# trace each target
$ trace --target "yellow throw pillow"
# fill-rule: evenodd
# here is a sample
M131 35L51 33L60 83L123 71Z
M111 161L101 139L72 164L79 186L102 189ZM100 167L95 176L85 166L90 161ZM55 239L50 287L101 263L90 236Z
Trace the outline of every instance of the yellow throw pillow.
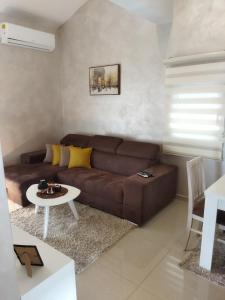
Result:
M52 165L59 165L60 161L61 153L61 145L60 145L54 144L56 145L52 145L53 158L52 159Z
M87 168L91 168L91 164L90 162L91 158L92 148L81 148L70 146L70 159L69 163L68 168L79 167Z

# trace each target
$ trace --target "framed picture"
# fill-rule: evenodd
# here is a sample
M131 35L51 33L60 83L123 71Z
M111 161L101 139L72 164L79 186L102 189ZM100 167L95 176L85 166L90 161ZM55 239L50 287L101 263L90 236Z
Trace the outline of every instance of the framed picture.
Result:
M118 64L114 64L116 65L111 65L92 67L89 68L89 77L90 95L120 95L120 84L121 86L120 77L120 65Z
M38 250L36 246L32 245L18 245L14 244L14 250L19 260L22 265L25 265L25 261L23 260L23 256L26 252L28 254L31 262L31 265L36 266L42 266L44 265Z
M25 266L27 271L27 275L30 277L32 277L32 266L44 266L44 265L38 250L36 246L30 245L18 245L14 244L14 250L18 259L19 259L20 263Z

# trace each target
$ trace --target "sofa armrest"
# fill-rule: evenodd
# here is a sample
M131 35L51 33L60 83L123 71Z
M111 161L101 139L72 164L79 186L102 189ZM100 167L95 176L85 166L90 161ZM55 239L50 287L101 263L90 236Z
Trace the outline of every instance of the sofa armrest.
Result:
M21 159L21 163L24 164L32 164L39 163L43 162L44 159L46 154L46 150L41 150L37 151L26 153L21 154L20 159Z
M150 171L153 173L154 177L146 178L141 177L137 175L133 175L127 178L124 183L123 190L124 188L124 193L123 214L125 218L139 225L143 224L174 199L176 195L177 183L177 167L169 165L163 164L157 164L148 169Z

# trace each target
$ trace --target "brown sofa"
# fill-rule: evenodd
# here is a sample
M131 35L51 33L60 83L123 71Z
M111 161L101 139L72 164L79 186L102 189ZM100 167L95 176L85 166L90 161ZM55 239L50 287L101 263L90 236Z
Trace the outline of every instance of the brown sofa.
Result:
M55 180L57 182L71 185L81 189L82 192L77 200L83 203L107 212L116 216L127 219L139 225L143 224L174 199L176 194L177 180L177 167L159 163L159 146L155 144L129 141L126 141L120 138L104 136L90 136L74 134L70 134L61 139L61 144L68 145L73 145L81 147L92 147L93 151L91 159L92 169L59 167L42 162L45 155L45 151L41 151L23 154L21 157L22 163L19 165L9 166L5 168L6 178L6 184L9 198L20 205L25 206L29 204L26 195L26 190L31 184L36 183L43 178ZM154 177L145 179L135 174L139 171L148 169L153 172Z

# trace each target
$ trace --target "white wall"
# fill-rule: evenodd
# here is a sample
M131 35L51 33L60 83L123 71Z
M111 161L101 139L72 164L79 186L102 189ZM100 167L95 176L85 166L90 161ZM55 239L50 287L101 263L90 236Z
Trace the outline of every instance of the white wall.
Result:
M169 45L167 53L167 57L171 57L182 56L200 53L205 53L213 51L218 51L225 50L225 4L224 0L174 0L174 11L172 27L169 41ZM178 194L187 195L186 161L192 158L189 157L185 157L165 156L163 160L169 163L176 164L179 168L179 175ZM225 166L223 162L209 159L205 159L205 169L207 185L211 184L221 176L224 172Z
M164 133L164 115L165 111L163 79L163 68L158 43L157 28L154 24L130 13L124 9L108 1L100 0L91 0L84 6L67 22L60 28L60 39L62 59L62 69L61 73L63 108L63 114L64 132L78 132L116 135L151 141L161 141ZM89 78L88 74L90 66L106 65L116 63L121 63L121 81L122 87L120 96L89 96Z
M164 72L163 59L166 57L171 26L171 23L156 25L152 23L134 15L121 8L114 5L107 1L97 0L91 0L83 7L67 22L63 25L59 32L60 40L62 65L61 74L63 109L63 121L64 133L81 132L91 134L106 134L147 141L163 142L165 125L166 101L164 86ZM89 96L88 70L90 66L104 65L111 63L121 63L122 71L121 77L122 91L121 96ZM186 168L185 163L189 158L182 159L178 157L163 156L162 161L177 165L179 169L178 193L187 195L186 178Z
M166 98L164 94L164 72L163 59L166 57L171 24L162 24L157 26L126 11L106 1L98 0L92 0L82 8L61 28L59 33L62 59L61 81L62 85L63 117L64 133L81 132L91 134L107 134L140 140L162 142L164 134ZM107 64L121 62L122 72L121 76L122 92L121 96L89 96L88 67ZM162 161L177 165L179 169L178 193L187 195L186 178L186 169L185 162L190 158L183 158L167 156L163 156Z
M161 24L158 24L157 27L157 31L159 47L161 55L162 61L166 59L167 57L168 49L168 45L170 38L171 29L172 23L165 23Z
M1 150L1 145L0 148L0 299L5 300L16 300L20 299L18 290L16 274L15 267L15 259L12 244L12 234L9 219L8 207L5 186L5 182L3 170L3 166Z
M42 148L46 142L56 142L61 135L62 122L61 115L61 101L59 91L58 50L53 53L46 53L23 48L0 45L0 117L0 135L2 143L4 162L8 164L17 161L22 152L36 150ZM32 26L32 24L23 22L23 25ZM7 21L8 19L1 15L1 19ZM15 23L20 23L17 19Z
M59 30L60 46L60 59L57 51L53 54L47 54L34 51L16 48L0 47L0 68L6 72L0 74L0 136L2 136L5 161L13 162L21 152L41 148L45 142L57 141L64 133L73 132L94 133L116 135L142 140L162 142L165 128L165 109L166 99L164 93L164 75L162 61L165 56L174 56L221 50L225 44L224 22L225 18L224 0L187 0L175 0L174 15L171 35L169 41L169 49L167 49L170 24L166 24L157 26L150 22L134 15L108 1L100 0L91 0L84 6ZM118 96L89 96L88 67L120 62L122 69L122 94ZM186 176L186 161L191 158L164 156L163 161L178 165L180 174L179 178L178 193L187 195ZM208 159L206 163L207 180L210 184L223 173L223 164ZM57 77L59 64L60 66L61 96L58 89L60 81ZM63 116L63 131L59 130L62 125L60 104L62 104Z
M174 0L174 14L173 23L168 54L168 57L173 57L193 54L217 51L225 50L225 4L224 0Z

